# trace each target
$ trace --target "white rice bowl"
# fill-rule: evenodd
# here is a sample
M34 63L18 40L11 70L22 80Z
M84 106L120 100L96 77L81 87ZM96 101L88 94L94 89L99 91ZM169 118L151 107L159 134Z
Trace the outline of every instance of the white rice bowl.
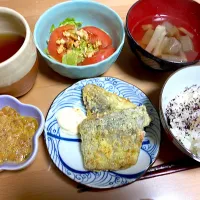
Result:
M199 162L200 162L200 99L200 65L194 65L179 69L170 76L165 83L161 91L159 108L160 116L161 121L166 133L171 141L184 153ZM171 105L169 104L172 100ZM194 99L194 102L191 101Z
M190 151L194 154L200 157L200 86L194 85L192 86L187 88L179 94L173 99L169 102L165 112L165 114L168 120L168 124L171 128L170 129L173 134L177 139L179 141Z

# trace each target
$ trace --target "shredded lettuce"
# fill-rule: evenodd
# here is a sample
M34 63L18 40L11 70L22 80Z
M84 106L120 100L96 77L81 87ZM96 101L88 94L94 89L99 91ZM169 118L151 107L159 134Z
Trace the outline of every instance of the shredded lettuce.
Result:
M77 27L78 28L79 28L83 25L81 24L83 23L75 21L75 19L73 18L66 18L66 19L62 21L59 25L60 28L60 26L69 25L73 25Z
M87 47L87 42L83 40L82 39L78 48L74 48L74 50L82 52L84 52L86 47Z
M71 65L76 65L84 60L83 56L82 56L81 52L80 52L76 50L71 50L71 51L63 55L62 59L62 63L64 64Z
M53 23L50 29L50 33L52 33L55 29L56 28L54 24Z
M82 24L81 22L77 22L74 18L68 18L64 19L61 23L60 21L58 28L59 27L66 25L73 25L78 28L79 28L83 25ZM56 28L56 27L53 23L50 29L50 33L52 33Z
M49 55L49 52L47 48L44 49L45 54Z
M49 54L49 52L47 48L46 49L45 47L44 52L49 58L55 59Z
M63 55L62 59L62 63L70 65L77 65L82 62L84 61L84 54L86 53L95 52L98 50L94 48L93 48L92 44L88 44L86 41L82 40L78 48L77 47L73 47L73 49L67 53ZM85 48L87 49L85 53Z

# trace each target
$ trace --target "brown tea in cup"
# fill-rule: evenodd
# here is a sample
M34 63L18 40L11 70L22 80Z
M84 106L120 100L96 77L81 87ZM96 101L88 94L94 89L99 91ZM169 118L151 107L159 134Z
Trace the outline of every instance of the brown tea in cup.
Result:
M30 91L33 86L35 82L38 70L37 50L35 46L30 28L25 18L19 13L9 8L4 7L0 7L0 94L8 94L17 97L21 96L25 94Z
M16 53L21 47L24 42L25 38L22 36L17 34L7 33L1 33L0 36L0 63L3 62L8 59Z

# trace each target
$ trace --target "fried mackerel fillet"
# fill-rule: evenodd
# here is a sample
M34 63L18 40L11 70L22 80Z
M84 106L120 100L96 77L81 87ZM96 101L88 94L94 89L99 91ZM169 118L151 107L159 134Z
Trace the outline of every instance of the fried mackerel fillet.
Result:
M126 109L117 111L104 115L97 117L94 116L86 118L79 126L79 132L81 135L82 142L81 144L81 148L83 155L85 168L89 170L114 170L125 169L136 163L137 161L140 150L144 136L143 128L149 125L150 121L147 111L145 106L141 106L134 109L130 108Z
M86 106L87 114L88 117L92 115L92 114L96 115L105 114L113 111L120 110L128 108L134 108L137 106L128 100L115 94L111 93L100 87L92 84L87 84L83 89L83 97L84 105Z

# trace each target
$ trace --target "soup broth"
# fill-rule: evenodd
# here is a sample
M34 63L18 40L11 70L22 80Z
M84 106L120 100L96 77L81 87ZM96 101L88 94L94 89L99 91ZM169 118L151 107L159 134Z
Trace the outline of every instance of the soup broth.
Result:
M168 22L172 24L178 28L178 27L182 27L191 33L193 36L192 40L194 48L194 52L185 52L186 58L187 56L187 61L193 61L199 59L200 56L199 51L200 53L199 42L199 35L190 25L179 19L170 17L165 15L155 15L157 16L148 17L137 23L133 28L131 32L132 35L137 42L139 44L144 48L141 44L141 41L145 33L145 32L142 27L144 25L149 24L153 26L151 27L155 30L156 27L164 22ZM180 32L181 35L185 35L183 34Z

